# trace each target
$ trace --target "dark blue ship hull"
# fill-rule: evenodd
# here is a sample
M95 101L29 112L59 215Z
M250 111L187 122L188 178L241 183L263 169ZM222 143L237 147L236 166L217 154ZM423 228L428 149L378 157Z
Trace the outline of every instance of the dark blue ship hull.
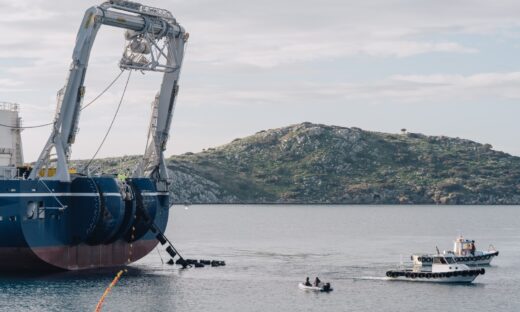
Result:
M150 252L157 244L154 231L164 231L167 225L169 209L169 196L167 192L158 192L154 181L144 178L132 179L122 182L112 177L74 177L71 182L64 182L48 180L0 180L0 271L17 271L75 270L125 265L140 259Z

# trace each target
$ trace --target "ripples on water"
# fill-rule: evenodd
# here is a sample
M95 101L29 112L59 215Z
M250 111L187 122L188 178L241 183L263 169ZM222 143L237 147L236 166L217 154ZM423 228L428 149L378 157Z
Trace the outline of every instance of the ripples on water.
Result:
M489 207L454 206L218 206L174 207L167 234L187 258L221 259L226 261L226 267L181 270L161 263L160 255L155 251L136 264L132 265L106 299L103 311L314 311L323 309L329 311L468 311L516 311L520 310L519 287L520 274L517 267L520 263L520 207L512 206ZM99 298L116 273L117 268L103 271L67 272L58 274L34 276L4 276L0 278L0 311L93 311ZM453 239L461 231L467 236L475 239L480 249L492 243L501 251L485 275L469 285L448 285L385 281L385 272L399 263L401 256L406 262L412 252L433 252L436 244L442 250L451 248ZM296 287L307 275L313 279L317 274L323 281L331 281L334 291L329 294L305 293ZM166 260L166 252L161 252L162 257Z

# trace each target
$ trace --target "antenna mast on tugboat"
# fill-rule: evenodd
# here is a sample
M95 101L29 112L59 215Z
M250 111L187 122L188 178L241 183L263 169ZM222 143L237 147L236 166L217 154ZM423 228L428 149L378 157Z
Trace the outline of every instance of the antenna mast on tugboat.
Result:
M148 136L148 143L143 157L136 168L132 176L150 178L156 181L158 190L167 191L168 175L163 153L165 149L179 87L178 83L188 34L177 22L169 11L123 0L111 0L87 10L78 32L69 73L65 86L58 92L56 113L51 134L31 172L29 179L48 179L66 182L71 180L69 172L69 161L71 153L71 147L76 138L82 102L85 94L84 84L91 50L100 26L105 25L126 29L125 35L126 43L119 65L122 70L132 70L162 72L163 76L161 87L154 100ZM52 176L41 174L42 169L50 167L51 153L54 149L56 156L56 173Z

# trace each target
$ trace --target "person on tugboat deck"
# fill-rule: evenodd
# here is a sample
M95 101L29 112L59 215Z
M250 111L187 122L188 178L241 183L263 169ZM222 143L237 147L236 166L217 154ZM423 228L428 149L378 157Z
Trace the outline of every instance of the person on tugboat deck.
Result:
M471 247L471 253L474 257L476 249L475 242L476 241L472 240Z
M309 277L307 277L305 282L304 285L307 286L311 287L312 286L309 280Z

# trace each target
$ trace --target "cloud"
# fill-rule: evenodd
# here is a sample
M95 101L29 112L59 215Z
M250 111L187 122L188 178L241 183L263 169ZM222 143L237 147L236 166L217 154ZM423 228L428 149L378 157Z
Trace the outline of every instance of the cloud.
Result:
M339 106L346 102L386 103L390 102L429 103L451 99L471 101L488 97L500 100L518 99L518 73L512 67L502 73L491 64L487 68L473 67L463 75L458 73L455 61L436 69L438 58L472 58L486 63L484 45L492 45L499 40L509 42L520 35L520 1L502 0L499 5L483 0L468 1L457 0L419 1L397 0L352 1L338 0L263 1L199 0L146 0L150 5L170 9L191 34L182 80L178 105L200 126L199 133L206 131L218 133L221 126L219 116L231 116L240 108L250 106L279 105L298 106L302 111L321 103ZM56 92L62 87L67 76L76 34L85 9L102 1L38 0L0 0L2 36L0 43L0 100L11 100L21 103L24 124L39 123L53 118ZM118 72L117 64L123 48L122 30L105 27L100 32L93 50L86 82L88 100L104 88ZM121 116L126 126L143 122L141 111L146 113L160 82L159 76L135 74ZM113 106L119 99L121 88L119 84L82 116L80 135L85 146L78 156L91 149L88 129L104 129L103 121L110 118ZM39 153L40 143L47 139L47 132L28 132L24 133L27 158L32 159ZM350 66L361 58L365 60L366 70L351 71ZM141 128L126 127L126 136L139 136ZM198 122L201 114L213 115L211 122ZM420 55L426 65L421 67L411 62ZM407 68L399 67L406 62ZM111 154L108 144L106 153Z
M448 75L444 74L426 75L395 75L391 77L392 80L403 81L421 84L438 85L458 85L471 87L508 85L513 84L520 84L520 72L507 72L505 73L482 73L470 75Z
M23 83L20 81L7 78L0 78L0 87L16 87L21 85Z
M338 40L303 34L295 34L281 35L271 35L268 41L266 38L250 37L243 38L239 48L232 50L227 50L220 48L205 49L201 47L190 50L192 60L196 62L206 62L214 65L237 64L242 64L265 68L271 68L286 64L303 63L312 61L338 59L358 55L364 55L376 57L406 57L428 53L475 53L479 50L453 42L412 41L399 39L391 40L375 40L367 42L361 42L346 40ZM229 45L233 45L231 37Z
M457 99L464 99L468 100L489 97L496 99L520 99L520 72L508 72L502 73L492 72L490 73L481 73L470 75L448 75L444 74L426 75L396 75L391 77L391 80L406 85L415 90L421 90L424 96L434 96L437 100L439 97Z
M0 0L0 7L4 13L0 22L0 26L3 23L12 23L29 22L50 20L52 18L57 16L56 11L48 10L45 5L45 2L40 0L28 1L24 1Z
M219 107L250 106L270 104L283 105L298 103L303 107L311 103L318 103L322 104L353 102L358 103L379 103L383 104L400 103L413 103L422 104L449 101L475 101L485 98L490 98L497 100L520 99L520 72L507 72L505 73L481 73L470 75L447 75L443 74L427 75L393 75L380 80L361 83L322 83L316 82L308 83L297 83L272 87L267 91L260 88L255 88L235 90L221 88L217 85L184 89L180 97L182 105L192 105L200 107L214 106Z
M357 2L328 0L319 2L313 1L264 1L259 5L246 1L234 2L220 1L218 14L209 14L207 9L216 3L211 1L178 2L179 12L188 14L179 15L186 21L186 28L193 33L190 51L192 60L218 66L234 64L244 64L258 67L271 68L282 65L335 58L346 58L358 55L376 57L396 57L401 58L430 53L477 53L479 49L467 42L454 40L453 35L486 35L509 36L517 32L520 24L515 13L520 9L520 4L513 1L505 1L502 6L492 6L488 2L476 1L470 5L463 1L437 2L383 1Z
M265 68L270 68L282 65L320 60L326 60L344 58L357 55L365 55L375 57L406 57L428 53L477 53L478 49L455 42L442 40L418 39L408 35L411 33L401 30L382 32L361 31L357 29L349 29L343 26L324 30L322 26L317 29L297 30L243 29L243 26L228 23L211 25L208 21L194 26L192 30L196 35L192 37L190 44L190 59L195 62L207 63L211 65L242 64ZM212 33L206 35L210 28ZM218 38L212 35L218 33Z

